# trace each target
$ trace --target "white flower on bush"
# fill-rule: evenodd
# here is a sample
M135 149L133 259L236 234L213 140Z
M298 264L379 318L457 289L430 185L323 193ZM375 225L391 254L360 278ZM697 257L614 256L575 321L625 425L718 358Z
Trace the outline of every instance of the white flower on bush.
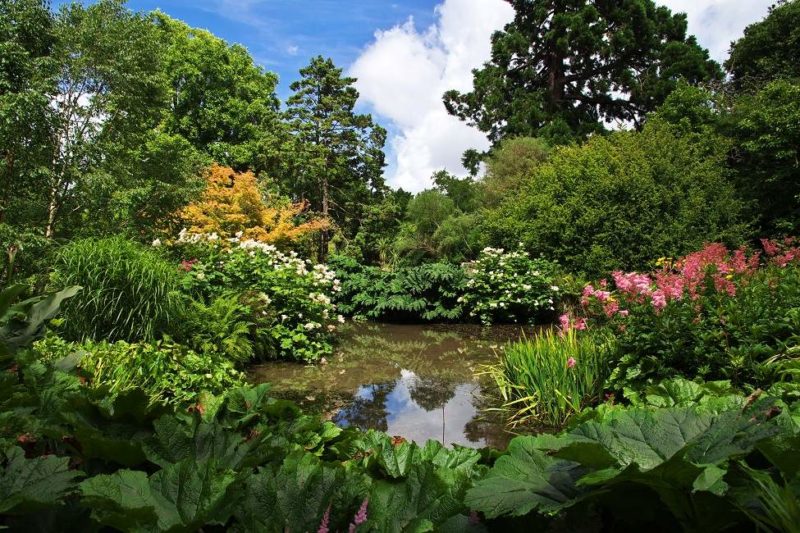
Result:
M162 245L162 241L158 238L156 238L156 239L152 241L152 246L155 247L159 247Z
M322 327L320 326L322 325L316 322L309 322L304 325L305 329L309 331Z

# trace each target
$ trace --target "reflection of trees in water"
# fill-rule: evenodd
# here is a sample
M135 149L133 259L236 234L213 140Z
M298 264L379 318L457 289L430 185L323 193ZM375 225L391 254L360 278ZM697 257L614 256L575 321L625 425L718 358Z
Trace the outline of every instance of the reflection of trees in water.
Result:
M377 429L385 432L388 428L387 396L395 389L396 382L365 385L361 390L362 394L354 397L352 403L337 414L334 420L338 423L346 422L347 425L367 429Z
M452 381L438 377L420 377L416 376L409 382L408 387L410 396L419 406L427 411L431 411L441 408L454 397L456 388L458 384Z

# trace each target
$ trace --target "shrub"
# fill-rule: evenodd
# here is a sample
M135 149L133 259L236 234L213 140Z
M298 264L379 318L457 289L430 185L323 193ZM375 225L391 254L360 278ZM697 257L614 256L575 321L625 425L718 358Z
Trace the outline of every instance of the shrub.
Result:
M195 404L202 393L221 394L233 387L243 385L244 376L225 357L213 352L199 353L171 342L161 341L150 343L130 343L119 341L113 343L88 341L83 343L70 343L55 337L49 337L35 345L36 354L44 361L55 362L72 354L79 356L78 367L86 377L86 386L99 390L111 397L139 389L145 392L151 404L172 404L185 407Z
M501 249L486 248L482 252L478 260L469 266L469 276L463 296L460 300L469 311L470 316L475 317L485 324L499 323L532 323L538 321L552 319L560 294L560 289L556 284L559 265L543 259L531 259L524 251L508 252Z
M214 165L207 172L207 186L201 198L183 209L179 215L190 233L200 235L215 235L222 239L231 238L238 234L246 239L281 245L289 245L301 238L327 228L329 222L322 220L313 220L299 224L295 221L305 210L307 205L303 203L294 204L278 199L265 200L265 195L254 174L250 172L238 173L230 168Z
M749 254L743 249L731 251L719 244L710 245L651 274L614 272L612 285L604 281L599 287L588 285L584 291L583 306L590 325L607 323L616 330L619 341L619 360L612 376L612 383L616 388L632 387L637 388L674 376L712 380L728 379L739 385L766 386L773 381L779 368L774 359L791 358L791 348L797 345L800 328L800 269L796 262L800 255L800 250L793 248L781 251L772 243L767 242L767 249L772 256L765 265L759 267L759 254Z
M556 148L547 161L532 170L525 186L518 194L512 195L498 208L487 213L484 223L491 245L511 248L523 241L526 250L559 261L569 271L601 276L615 269L643 269L653 257L678 256L700 248L708 239L739 244L747 234L741 215L743 207L724 171L728 146L723 139L710 134L684 133L660 120L653 120L640 132L617 132L610 135L593 137L585 145Z
M499 362L486 370L496 383L508 409L512 411L512 420L516 422L532 422L553 427L562 426L572 416L588 406L602 402L603 385L610 372L614 350L612 337L602 334L580 335L573 329L559 333L548 329L532 339L508 345L499 358Z
M176 266L161 257L153 250L125 239L117 238L74 240L60 250L55 261L52 283L56 288L78 285L84 289L64 306L64 333L70 340L95 339L136 341L154 339L174 325L180 314L180 274Z
M238 302L248 308L247 321L250 325L251 337L256 358L282 358L312 361L331 353L330 337L340 319L336 314L336 307L331 301L332 295L340 289L334 273L322 265L311 265L309 261L300 259L295 252L284 254L271 245L255 241L233 238L223 243L207 242L203 245L204 251L200 258L186 258L181 266L187 273L184 279L184 289L193 297L207 303L219 297L234 292L238 294ZM184 235L184 240L192 241L193 237Z
M458 266L442 263L435 263L414 267L398 268L392 271L386 271L376 267L364 267L352 259L340 256L331 258L329 263L342 281L342 291L335 296L340 310L347 315L381 321L414 322L457 321L463 316L463 306L457 301L465 288L465 276L463 270Z

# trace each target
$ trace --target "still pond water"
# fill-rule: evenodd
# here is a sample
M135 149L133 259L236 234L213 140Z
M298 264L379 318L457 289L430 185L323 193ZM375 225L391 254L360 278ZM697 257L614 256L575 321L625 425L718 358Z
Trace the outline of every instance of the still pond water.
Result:
M436 325L430 326L376 324L349 324L341 332L336 352L325 364L310 366L284 362L272 362L252 367L250 381L272 383L274 396L295 400L308 411L321 413L342 427L355 426L364 429L375 429L421 443L433 438L447 445L454 444L479 448L489 446L503 449L513 435L508 432L502 415L489 409L499 406L499 401L490 391L492 385L474 374L484 365L494 362L506 343L518 339L524 331L518 326Z

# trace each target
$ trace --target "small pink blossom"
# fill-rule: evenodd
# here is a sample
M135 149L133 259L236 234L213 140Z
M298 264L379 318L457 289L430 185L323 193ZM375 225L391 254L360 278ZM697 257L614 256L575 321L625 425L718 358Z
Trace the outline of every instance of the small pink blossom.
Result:
M320 523L317 533L329 533L329 528L330 516L331 506L329 505L324 514Z
M367 497L362 503L352 522L349 527L349 533L354 533L359 525L365 523L368 517L367 512L369 500Z
M568 368L572 368L576 366L577 363L574 357L569 357L567 361L567 366Z

